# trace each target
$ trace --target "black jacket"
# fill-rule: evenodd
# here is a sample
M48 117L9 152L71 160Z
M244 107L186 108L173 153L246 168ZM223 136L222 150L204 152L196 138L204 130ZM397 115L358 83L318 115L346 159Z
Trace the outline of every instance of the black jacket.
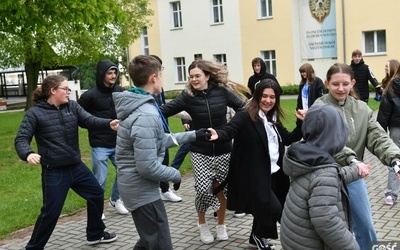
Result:
M258 75L255 71L254 74L255 75L250 76L248 80L248 87L251 91L252 95L254 93L255 85L262 80L267 79L271 79L275 81L279 86L279 83L275 76L271 74L266 71L266 65L263 59L260 58L261 69L259 74Z
M216 84L210 83L207 90L203 91L199 91L192 89L188 92L188 89L182 91L180 95L171 101L162 106L161 109L165 117L171 116L184 110L192 117L191 128L193 130L197 130L201 128L219 128L227 123L226 114L227 110L227 106L232 107L235 111L245 105L245 102L241 99L232 91L224 87L217 86ZM190 149L191 152L195 152L210 156L216 156L231 152L232 146L232 142L207 142L197 141L195 142L191 142ZM189 93L189 92L193 92L193 96Z
M393 89L389 89L389 91L385 94L382 97L377 117L377 120L386 132L388 128L393 127L400 127L400 78L395 78L392 85Z
M325 88L323 83L321 79L317 77L316 77L313 83L311 84L310 84L308 92L308 109L314 103L316 99L324 95L325 91ZM303 83L303 85L299 85L299 93L297 101L297 105L296 110L301 109L303 109L302 96L302 92L304 85Z
M112 67L117 67L112 61L108 60L101 60L97 65L96 86L93 88L83 93L78 101L78 102L86 111L95 116L103 118L116 119L116 113L114 103L112 99L112 92L121 92L125 89L116 84L112 85L110 89L104 85L104 78L107 71ZM116 136L117 132L112 130L90 130L90 128L88 132L90 145L92 147L97 147L114 148L116 145Z
M351 65L350 65L354 73L354 75L356 82L353 88L355 91L359 96L360 100L367 100L369 97L369 88L368 81L370 81L375 88L378 84L377 80L374 76L368 65L364 63L363 59L361 59L361 61L357 64L355 64L352 60Z
M18 131L14 142L17 153L20 158L26 162L28 155L35 152L30 145L34 135L38 149L38 154L41 155L41 166L61 167L79 163L81 160L81 155L79 147L78 126L90 129L103 129L104 131L111 130L109 124L112 119L101 119L93 116L88 113L74 101L71 100L67 103L62 105L58 108L45 101L40 101L28 110L25 115Z

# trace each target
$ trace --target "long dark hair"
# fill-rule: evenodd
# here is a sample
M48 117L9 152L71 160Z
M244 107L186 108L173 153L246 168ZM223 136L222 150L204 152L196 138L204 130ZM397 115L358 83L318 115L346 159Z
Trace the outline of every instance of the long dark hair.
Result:
M260 82L256 84L252 99L248 102L244 108L249 114L252 121L255 122L258 120L262 121L262 118L258 114L260 108L259 103L263 95L264 89L269 88L274 90L275 96L276 101L274 106L266 115L269 122L280 122L281 118L286 120L286 117L280 105L281 88L278 83L273 80L269 79L265 79L260 81ZM276 119L273 119L275 115Z

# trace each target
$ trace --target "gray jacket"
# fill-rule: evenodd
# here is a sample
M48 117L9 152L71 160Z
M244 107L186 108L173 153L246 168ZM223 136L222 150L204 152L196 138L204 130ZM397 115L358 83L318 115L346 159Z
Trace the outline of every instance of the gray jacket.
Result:
M131 91L117 92L113 93L117 116L120 122L117 134L116 159L118 168L117 173L118 186L120 194L126 208L130 211L160 199L159 186L160 181L166 182L171 181L175 183L179 181L181 177L179 171L173 168L161 164L163 160L166 148L183 144L192 141L196 140L195 131L186 132L174 134L165 134L162 125L160 114L154 105L155 99L142 89L137 88Z
M303 122L302 129L304 141L295 143L288 149L283 161L283 171L291 178L291 185L287 196L281 220L280 235L282 246L285 250L310 249L322 250L331 249L342 249L355 250L359 247L350 230L350 212L348 195L344 184L358 179L358 169L354 166L340 167L332 156L343 148L347 140L348 132L347 126L342 116L332 106L325 104L314 104L309 110Z

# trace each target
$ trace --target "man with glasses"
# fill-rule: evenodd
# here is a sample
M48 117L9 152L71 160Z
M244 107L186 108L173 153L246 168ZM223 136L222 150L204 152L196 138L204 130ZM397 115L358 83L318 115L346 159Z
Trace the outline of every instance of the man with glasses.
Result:
M125 91L122 87L117 84L117 81L119 74L117 66L111 60L102 60L97 63L96 85L95 87L83 93L78 101L79 104L87 111L96 117L117 119L114 103L112 99L112 93ZM102 130L89 130L89 141L92 148L92 163L93 173L101 186L105 191L108 173L108 161L109 159L116 169L117 167L115 160L116 134L117 135L116 131ZM118 192L117 177L116 177L112 188L112 192L109 201L110 205L115 208L119 214L129 214L128 210L125 208ZM102 219L105 219L104 213L103 215Z

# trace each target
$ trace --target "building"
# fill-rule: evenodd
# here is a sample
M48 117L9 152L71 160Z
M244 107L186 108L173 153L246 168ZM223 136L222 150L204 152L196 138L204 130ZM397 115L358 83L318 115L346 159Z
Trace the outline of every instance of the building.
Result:
M228 66L230 80L247 84L248 79L253 73L250 61L255 57L261 57L265 60L269 72L276 76L281 85L298 84L300 80L299 67L306 62L313 64L317 76L324 80L327 69L335 62L350 63L352 51L356 49L363 51L364 60L371 68L379 81L384 77L384 66L387 60L395 58L400 59L397 53L400 49L394 20L400 9L400 0L387 0L384 5L380 1L366 0L228 0L150 0L150 8L154 10L154 14L151 18L151 25L143 28L141 38L128 48L128 59L140 54L156 54L162 58L165 69L163 73L165 90L183 89L188 77L187 68L195 58L218 60Z

